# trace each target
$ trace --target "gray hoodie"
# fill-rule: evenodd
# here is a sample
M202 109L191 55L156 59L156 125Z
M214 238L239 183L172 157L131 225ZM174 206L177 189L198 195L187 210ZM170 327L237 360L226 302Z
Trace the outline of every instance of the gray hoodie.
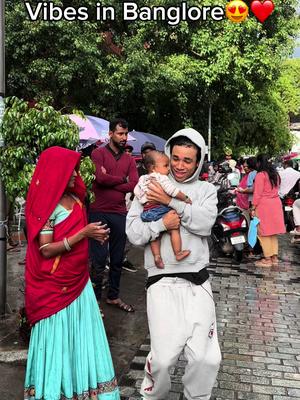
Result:
M181 219L180 233L182 240L182 249L187 249L192 252L188 257L181 261L177 261L174 255L170 240L170 236L167 232L162 220L151 222L143 222L140 217L143 210L142 206L135 197L127 216L126 225L126 232L131 244L145 246L144 264L148 273L148 277L163 274L197 272L209 264L209 252L207 238L209 236L217 215L217 195L215 187L211 184L207 182L199 181L199 175L203 164L205 153L205 143L203 137L194 129L188 128L176 132L167 142L165 146L165 152L170 158L170 140L175 137L182 136L186 136L201 149L201 158L198 167L193 175L183 182L177 182L174 178L171 171L169 177L180 190L190 197L192 201L192 205L173 198L169 205L177 212ZM165 266L165 269L159 269L155 265L149 242L157 238L162 233L161 242L161 256Z

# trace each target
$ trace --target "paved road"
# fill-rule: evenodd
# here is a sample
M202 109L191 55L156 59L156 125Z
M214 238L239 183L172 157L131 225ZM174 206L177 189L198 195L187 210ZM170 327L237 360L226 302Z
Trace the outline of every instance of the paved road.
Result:
M213 391L212 399L217 400L293 400L300 399L300 247L291 247L286 238L281 241L280 267L264 268L256 268L253 264L243 263L239 265L232 265L229 259L220 258L213 260L209 268L216 305L219 339L223 358L215 387ZM134 400L139 398L138 390L141 384L145 359L150 347L149 338L146 338L132 362L128 373L124 375L120 382L121 390L124 399ZM186 363L183 356L180 356L178 363L172 370L172 388L167 400L183 400L181 379Z
M280 266L276 268L255 268L253 264L232 265L230 259L219 258L211 263L210 270L217 311L219 337L223 358L217 381L213 393L212 400L300 400L300 246L292 248L285 237L281 242ZM135 260L139 270L135 275L124 271L122 286L122 296L131 303L136 305L136 313L128 314L116 309L104 306L105 323L123 399L133 400L139 398L138 389L141 383L145 358L149 349L145 309L145 295L143 285L145 276L142 266L142 251L136 248L131 254L131 258ZM22 399L22 390L24 367L0 363L0 399L18 400ZM185 361L182 355L172 370L172 389L167 400L183 400L181 380L184 371ZM11 286L15 288L10 290L10 299L12 308L17 308L21 297L16 301L15 296L22 271L17 265L17 255L10 255L9 265ZM11 335L3 339L7 330L0 323L0 351L7 345L22 347L16 334L14 322L10 319Z

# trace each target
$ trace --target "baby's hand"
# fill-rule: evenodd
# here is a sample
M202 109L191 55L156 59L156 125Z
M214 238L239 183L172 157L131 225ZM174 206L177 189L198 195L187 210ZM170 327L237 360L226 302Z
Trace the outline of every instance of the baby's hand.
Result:
M192 201L188 196L185 201L187 204L192 204Z

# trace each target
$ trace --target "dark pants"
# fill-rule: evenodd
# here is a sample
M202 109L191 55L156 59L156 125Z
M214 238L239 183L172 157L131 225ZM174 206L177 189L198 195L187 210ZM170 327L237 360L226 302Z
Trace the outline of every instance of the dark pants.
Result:
M108 252L110 257L109 282L109 287L107 295L108 299L113 300L119 298L119 291L123 260L123 257L126 240L125 226L126 222L126 215L111 213L90 212L89 217L90 222L100 222L107 224L107 227L110 228L109 240L102 245L97 240L90 239L90 256L92 265L91 278L94 285L95 294L98 301L101 299L102 285L103 275L105 268Z

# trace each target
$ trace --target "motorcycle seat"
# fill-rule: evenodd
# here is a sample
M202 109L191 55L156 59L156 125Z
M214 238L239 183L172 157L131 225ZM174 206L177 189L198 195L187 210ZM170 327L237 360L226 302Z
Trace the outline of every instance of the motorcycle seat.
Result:
M219 214L219 216L221 216L225 219L229 219L236 215L237 213L240 214L240 211L238 207L228 207L230 208L223 209Z

